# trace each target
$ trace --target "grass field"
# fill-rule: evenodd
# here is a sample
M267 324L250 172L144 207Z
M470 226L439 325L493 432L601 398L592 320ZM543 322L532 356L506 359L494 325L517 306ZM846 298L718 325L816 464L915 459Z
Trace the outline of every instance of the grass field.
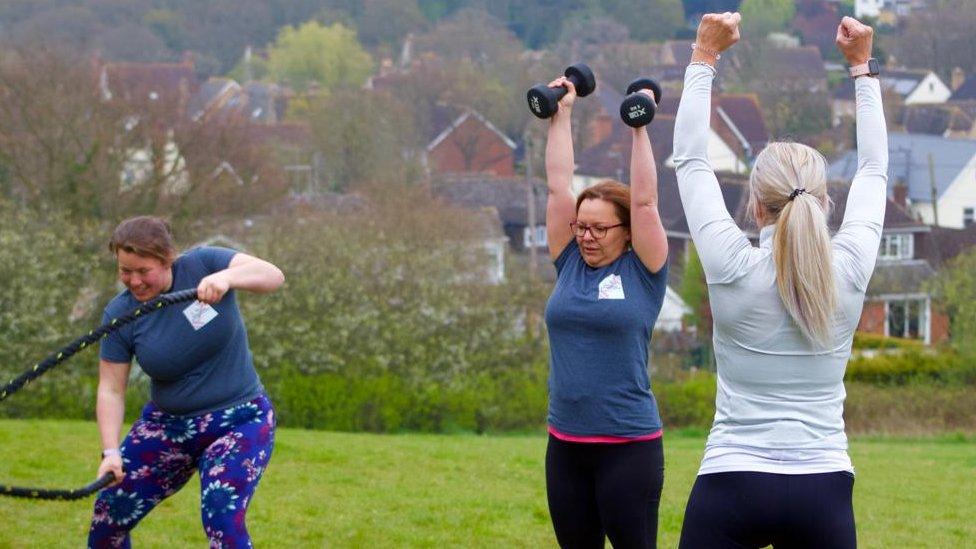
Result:
M348 434L281 429L274 456L251 507L247 521L257 547L554 547L544 491L543 461L545 442L544 436L406 435ZM976 545L976 439L959 436L934 439L854 439L851 451L858 473L855 488L855 509L860 547L963 547ZM0 421L0 482L63 488L83 485L93 478L99 450L94 422ZM83 547L92 501L52 503L0 498L0 547ZM666 482L660 514L659 547L676 547L684 507L701 455L704 439L702 433L670 433L666 435ZM140 547L202 547L207 545L198 516L199 483L194 478L182 492L162 504L134 531L133 543Z

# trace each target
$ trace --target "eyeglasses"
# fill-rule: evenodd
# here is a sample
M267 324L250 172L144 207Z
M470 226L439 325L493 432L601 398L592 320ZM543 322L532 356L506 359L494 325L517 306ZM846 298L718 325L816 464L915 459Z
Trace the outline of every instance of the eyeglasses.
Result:
M600 239L606 236L609 229L624 226L626 225L623 223L619 223L615 225L608 226L590 225L583 224L577 221L575 221L570 223L570 228L576 237L583 237L588 230L594 239Z

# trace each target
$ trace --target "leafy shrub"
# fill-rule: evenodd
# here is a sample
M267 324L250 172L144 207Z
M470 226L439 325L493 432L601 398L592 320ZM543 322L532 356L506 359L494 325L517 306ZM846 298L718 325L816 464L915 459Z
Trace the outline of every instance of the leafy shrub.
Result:
M854 337L853 346L853 350L861 350L865 349L876 350L907 349L914 349L919 350L924 348L924 344L919 340L891 337L868 333L856 332Z
M871 357L855 357L849 362L844 380L883 384L905 384L913 381L924 380L948 383L976 384L976 365L951 351L935 352L925 352L921 350L909 350L895 354L882 354Z

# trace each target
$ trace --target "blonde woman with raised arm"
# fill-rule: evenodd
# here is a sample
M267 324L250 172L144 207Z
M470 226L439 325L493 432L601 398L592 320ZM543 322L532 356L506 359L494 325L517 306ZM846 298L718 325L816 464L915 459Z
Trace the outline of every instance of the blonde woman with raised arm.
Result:
M871 58L872 29L849 17L838 25L836 41L855 78L859 167L849 192L844 221L832 239L827 226L830 201L827 193L825 160L815 149L796 143L770 143L758 156L750 177L751 207L760 228L759 247L754 247L729 215L706 155L712 85L719 56L739 39L739 13L706 14L701 22L676 121L674 154L681 200L704 269L714 321L714 343L718 380L715 417L697 479L687 502L680 548L808 547L855 548L856 542L852 498L854 471L848 452L842 412L845 395L843 376L879 246L886 201L887 139L876 62Z

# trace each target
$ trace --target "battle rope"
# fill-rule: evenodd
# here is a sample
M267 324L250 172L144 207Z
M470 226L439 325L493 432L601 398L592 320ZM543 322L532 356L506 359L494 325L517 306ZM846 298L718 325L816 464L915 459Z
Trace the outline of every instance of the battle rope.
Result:
M195 288L161 295L138 306L120 317L113 319L70 343L58 351L54 352L10 382L0 392L0 402L19 390L54 367L113 332L141 317L171 305L196 299L197 293ZM108 472L96 481L79 489L63 490L27 488L0 484L0 495L36 499L61 500L73 500L86 497L103 488L114 481L114 475Z

